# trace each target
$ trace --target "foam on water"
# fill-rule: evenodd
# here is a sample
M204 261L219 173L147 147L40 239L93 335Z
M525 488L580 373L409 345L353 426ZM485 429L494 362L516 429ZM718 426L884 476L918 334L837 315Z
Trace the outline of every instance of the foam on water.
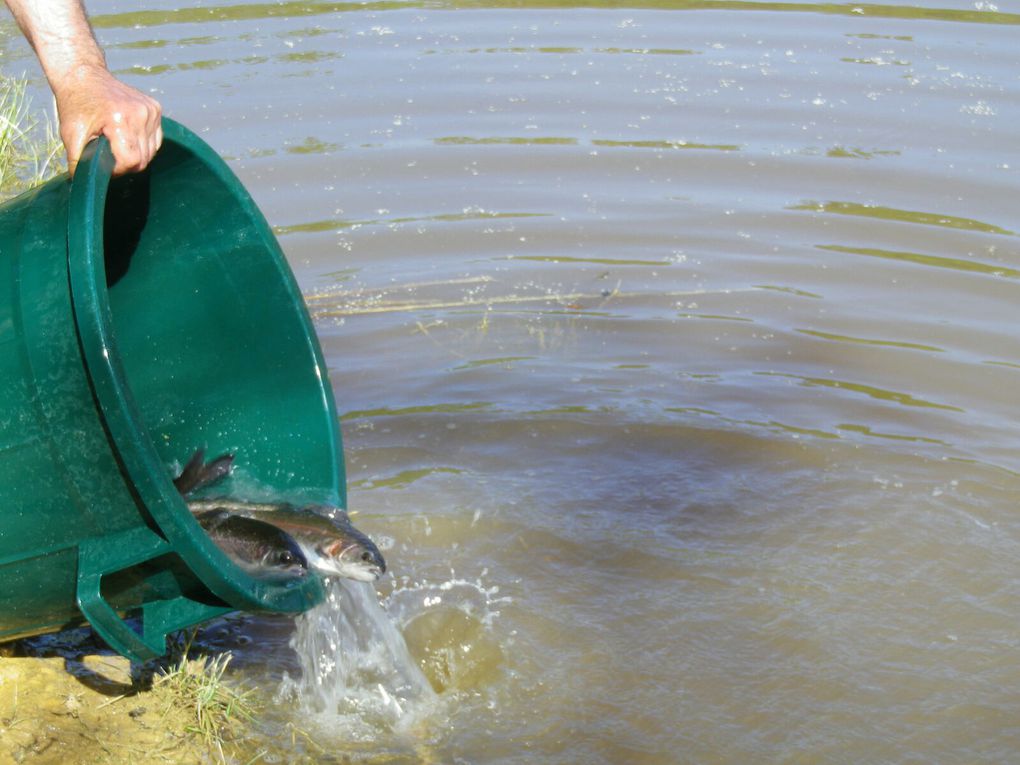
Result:
M400 632L380 605L373 585L342 579L328 579L326 601L298 618L291 644L296 653L301 675L295 679L286 674L277 698L291 698L299 705L301 717L348 739L367 741L383 731L405 732L411 729L437 707L438 697L411 655Z

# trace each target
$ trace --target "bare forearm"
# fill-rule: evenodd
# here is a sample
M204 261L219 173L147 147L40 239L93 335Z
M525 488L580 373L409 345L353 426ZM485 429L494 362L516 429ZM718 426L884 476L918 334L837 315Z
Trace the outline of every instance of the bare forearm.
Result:
M105 58L94 37L83 7L78 0L5 0L25 36L37 54L47 79L54 91L73 86L74 81L81 75L83 68L105 68Z

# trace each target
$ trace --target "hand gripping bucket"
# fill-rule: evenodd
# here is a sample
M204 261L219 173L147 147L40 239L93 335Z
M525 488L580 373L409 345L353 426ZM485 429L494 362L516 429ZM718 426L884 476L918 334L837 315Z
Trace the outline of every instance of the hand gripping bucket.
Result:
M243 488L252 500L274 496L344 505L346 499L342 451L337 417L324 362L302 298L273 234L247 192L214 151L181 125L164 119L164 146L145 173L111 180L112 156L105 138L89 144L72 182L64 175L0 207L0 513L0 640L58 630L86 619L109 646L137 661L164 654L167 633L233 610L303 611L323 599L322 583L312 574L291 585L250 577L227 558L201 530L172 484L173 473L201 446L209 456L235 452L235 473L224 481L223 494Z

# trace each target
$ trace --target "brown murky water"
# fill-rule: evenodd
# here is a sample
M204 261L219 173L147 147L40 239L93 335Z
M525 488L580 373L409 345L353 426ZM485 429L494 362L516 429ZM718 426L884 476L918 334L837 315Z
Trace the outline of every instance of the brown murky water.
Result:
M255 741L270 760L486 763L1013 762L1020 747L1020 514L1020 426L1019 225L1020 7L1007 3L925 0L923 6L733 2L291 2L204 6L91 0L94 21L114 70L162 98L168 114L199 132L229 160L277 230L316 319L343 418L353 508L363 529L385 541L393 575L376 590L437 693L412 720L367 721L356 708L335 711L334 725L311 724L308 708L283 692ZM300 672L290 619L236 618L207 630L206 642L237 652L237 670L272 692ZM7 72L33 66L14 39L3 44Z

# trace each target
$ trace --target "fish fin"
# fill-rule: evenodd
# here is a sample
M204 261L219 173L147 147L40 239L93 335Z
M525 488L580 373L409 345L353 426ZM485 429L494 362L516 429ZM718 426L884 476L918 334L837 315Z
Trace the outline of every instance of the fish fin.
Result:
M233 453L225 453L206 464L203 470L203 478L200 484L195 488L202 488L211 484L232 473L232 465L234 458Z
M204 449L200 448L196 451L183 470L180 476L174 480L175 486L183 496L187 496L218 481L232 472L233 453L226 453L207 463L204 462Z
M221 508L199 511L193 515L203 529L207 532L211 532L217 529L223 523L233 516L227 511Z
M182 470L179 476L173 480L174 485L183 496L194 490L200 479L202 470L204 463L204 449L200 447L193 454Z

